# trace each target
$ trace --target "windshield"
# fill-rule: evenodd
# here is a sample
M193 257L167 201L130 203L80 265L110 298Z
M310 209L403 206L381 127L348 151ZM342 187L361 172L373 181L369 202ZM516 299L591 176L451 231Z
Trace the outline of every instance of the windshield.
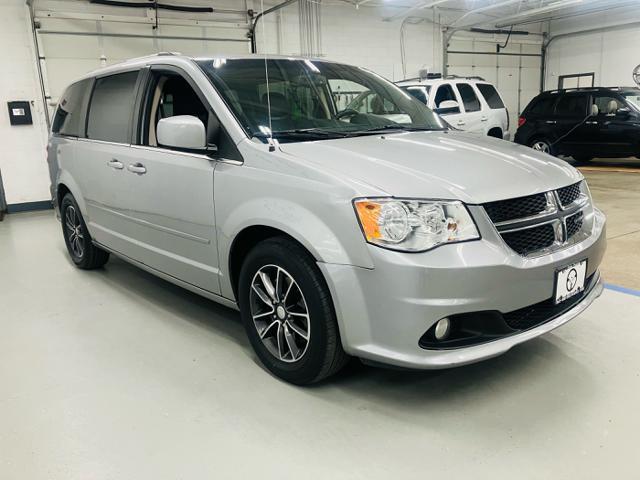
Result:
M622 96L639 111L640 111L640 89L633 89L621 92Z
M439 130L447 128L444 122L423 104L390 82L377 75L360 68L328 62L293 59L267 59L268 81L268 94L264 59L197 60L198 64L207 75L249 135L264 139L269 136L268 99L271 112L271 128L273 136L283 141L299 141L313 139L373 134L382 130Z

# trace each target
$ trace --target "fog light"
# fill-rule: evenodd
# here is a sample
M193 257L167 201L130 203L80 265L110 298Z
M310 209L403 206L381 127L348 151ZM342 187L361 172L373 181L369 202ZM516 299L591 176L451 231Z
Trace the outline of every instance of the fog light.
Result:
M449 336L450 330L450 326L451 324L449 318L443 318L437 322L435 327L434 334L436 340L440 341L445 340Z

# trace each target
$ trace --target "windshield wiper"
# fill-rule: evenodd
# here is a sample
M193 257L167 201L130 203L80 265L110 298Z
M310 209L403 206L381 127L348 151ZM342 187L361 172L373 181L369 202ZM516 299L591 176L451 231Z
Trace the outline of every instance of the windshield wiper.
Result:
M436 128L424 127L419 127L411 126L400 124L385 124L387 125L378 126L360 130L349 132L357 134L364 133L375 133L381 131L395 130L408 131L424 131L441 130Z
M306 129L296 129L276 131L272 133L273 138L298 138L302 137L313 138L343 138L348 136L348 133L340 132L331 130L327 130L319 128L308 128ZM267 134L262 132L256 133L254 135L261 138L270 138Z

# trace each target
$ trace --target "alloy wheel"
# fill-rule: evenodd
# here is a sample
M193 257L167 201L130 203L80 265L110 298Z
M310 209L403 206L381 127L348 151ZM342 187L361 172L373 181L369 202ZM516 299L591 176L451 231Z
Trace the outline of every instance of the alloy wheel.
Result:
M85 242L79 215L74 206L70 205L66 208L65 215L65 227L67 231L68 239L71 250L75 257L82 258L85 250Z
M537 151L539 151L545 153L549 153L550 149L549 144L543 141L537 141L533 143L532 148Z
M303 294L299 286L291 275L284 269L276 265L265 265L258 270L252 279L250 295L250 310L254 325L262 342L270 353L279 360L289 363L295 362L302 358L308 348L310 337L310 318L308 308Z

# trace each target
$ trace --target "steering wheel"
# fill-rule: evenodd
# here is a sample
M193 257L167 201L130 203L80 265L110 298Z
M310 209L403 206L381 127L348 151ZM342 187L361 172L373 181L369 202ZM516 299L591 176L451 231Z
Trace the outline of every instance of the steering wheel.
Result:
M349 108L346 109L341 111L335 115L336 120L340 120L345 117L350 117L355 116L361 114L357 110Z

